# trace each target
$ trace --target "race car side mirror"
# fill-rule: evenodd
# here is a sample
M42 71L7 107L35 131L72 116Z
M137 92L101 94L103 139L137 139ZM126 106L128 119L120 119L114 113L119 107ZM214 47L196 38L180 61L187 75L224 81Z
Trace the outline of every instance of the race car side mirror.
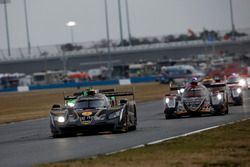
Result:
M61 108L62 107L58 104L54 104L52 107L52 110L57 110Z

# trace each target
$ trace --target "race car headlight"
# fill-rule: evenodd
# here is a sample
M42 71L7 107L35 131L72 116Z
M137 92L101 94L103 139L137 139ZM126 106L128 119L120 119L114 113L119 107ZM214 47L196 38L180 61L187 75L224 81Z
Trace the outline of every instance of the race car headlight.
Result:
M165 101L167 104L169 103L170 99L168 98L166 98Z
M184 93L184 88L181 88L180 91L180 93Z
M222 95L221 94L217 94L217 99L220 100L222 99Z
M116 118L120 116L121 111L118 111L111 113L108 118L111 119L112 119Z
M239 85L243 87L246 86L246 81L244 79L240 79L239 81Z
M66 102L67 107L74 107L76 102L76 101L77 100L73 99Z
M241 93L242 91L242 89L240 88L238 88L236 89L237 93Z
M55 116L54 119L55 120L60 123L64 123L65 121L65 117L63 116Z
M180 94L183 94L184 90L184 88L182 88L176 91Z
M74 107L75 104L71 102L69 102L66 104L70 107Z

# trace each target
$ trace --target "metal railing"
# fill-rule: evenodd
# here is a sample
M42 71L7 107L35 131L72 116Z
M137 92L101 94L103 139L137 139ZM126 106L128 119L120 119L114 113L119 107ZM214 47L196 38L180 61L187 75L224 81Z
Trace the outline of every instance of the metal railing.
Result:
M32 47L29 55L28 48L19 48L11 49L11 56L8 56L8 52L6 48L6 50L0 49L0 63L3 62L24 61L29 60L35 60L47 58L48 59L59 58L63 56L63 52L61 48L62 45L50 45L48 46L42 46ZM132 51L136 51L158 49L165 48L165 49L189 47L209 45L213 45L229 43L235 43L239 42L250 41L250 36L237 37L235 40L217 40L209 42L208 41L198 40L189 41L169 42L165 43L159 41L159 43L148 44L129 46L111 46L111 52L115 53L119 53ZM64 53L67 57L83 56L90 55L97 55L104 54L108 51L106 47L97 46L101 43L93 42L86 42L84 43L76 43L75 45L82 47L78 50L68 51ZM118 43L118 41L111 41L114 43Z

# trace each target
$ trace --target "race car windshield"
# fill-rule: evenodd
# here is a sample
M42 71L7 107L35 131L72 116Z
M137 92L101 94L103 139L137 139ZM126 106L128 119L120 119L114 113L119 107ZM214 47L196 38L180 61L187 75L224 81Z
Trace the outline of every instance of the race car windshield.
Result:
M228 83L238 83L239 82L239 78L237 77L232 77L228 79L227 82Z
M190 97L201 97L205 96L205 92L199 89L192 89L184 91L184 97L187 97L185 98Z
M77 102L75 106L76 109L80 109L93 108L103 108L107 106L105 100L103 99L92 99L90 100L82 100Z

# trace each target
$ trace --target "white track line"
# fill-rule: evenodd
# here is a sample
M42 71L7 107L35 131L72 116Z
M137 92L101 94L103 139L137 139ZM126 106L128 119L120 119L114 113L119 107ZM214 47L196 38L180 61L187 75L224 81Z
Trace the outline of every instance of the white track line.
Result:
M184 137L195 134L199 133L213 129L224 126L234 124L240 122L245 121L250 119L250 117L248 118L244 118L240 120L236 121L234 121L227 123L219 125L213 126L206 128L201 129L179 135L166 138L154 141L144 144L142 144L135 146L125 149L121 149L121 150L109 153L103 154L106 155L110 155L118 153L125 152L125 151L135 149L144 147L148 145L153 145L161 143L165 141L166 141L182 137Z

